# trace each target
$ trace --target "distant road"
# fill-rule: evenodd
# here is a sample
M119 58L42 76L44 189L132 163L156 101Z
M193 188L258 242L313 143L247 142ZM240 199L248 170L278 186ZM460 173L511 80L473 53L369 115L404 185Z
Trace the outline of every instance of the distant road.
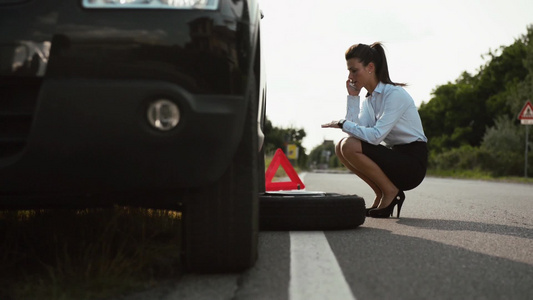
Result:
M322 232L260 232L260 259L254 268L242 274L202 275L187 275L180 281L128 299L133 300L156 299L313 299L305 291L313 288L317 299L533 299L533 185L465 180L427 178L417 189L407 192L400 219L367 219L362 226L354 230ZM366 200L367 206L372 204L373 196L371 189L353 175L307 173L304 178L307 190L360 195ZM295 263L295 254L299 260L308 259L306 263Z

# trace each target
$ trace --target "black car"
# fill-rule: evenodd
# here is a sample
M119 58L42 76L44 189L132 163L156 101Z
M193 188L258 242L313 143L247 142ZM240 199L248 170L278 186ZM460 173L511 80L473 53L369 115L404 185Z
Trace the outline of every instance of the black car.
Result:
M261 152L265 97L260 31L261 12L255 0L0 0L0 209L52 208L126 205L183 210L185 234L185 260L189 271L241 271L253 265L256 259L258 226L258 194L264 190L264 158Z

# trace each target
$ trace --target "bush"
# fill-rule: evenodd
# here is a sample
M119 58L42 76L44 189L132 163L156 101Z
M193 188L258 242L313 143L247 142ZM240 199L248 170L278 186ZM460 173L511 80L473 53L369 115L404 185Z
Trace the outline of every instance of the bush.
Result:
M524 154L513 153L513 152L498 151L491 154L493 160L491 165L493 169L493 174L496 176L519 176L524 175ZM531 174L530 170L527 172ZM531 157L531 155L528 156ZM531 163L528 164L531 165ZM528 168L531 169L531 167Z
M489 150L483 147L462 146L439 154L431 153L429 161L429 169L440 172L447 171L463 172L461 171L475 171L488 174L495 177L508 176L524 176L524 155L516 152ZM532 166L533 156L530 152L528 159L528 174L533 174Z
M429 161L429 168L439 170L470 170L491 171L490 168L485 167L489 165L492 158L489 152L480 148L467 145L459 148L455 148L445 152L431 155Z
M504 176L524 176L524 162L525 130L523 126L517 124L517 120L511 118L507 116L499 116L495 121L495 126L486 129L481 147L464 146L440 153L433 152L430 157L429 168L441 173L452 171L457 172L473 170L499 177ZM533 156L529 150L528 159L528 175L533 173L532 166Z
M487 166L492 169L496 176L524 175L524 158L525 136L525 131L523 126L517 124L517 120L513 119L508 116L503 115L496 118L494 126L487 129L484 135L481 148L489 152L493 159L492 164Z

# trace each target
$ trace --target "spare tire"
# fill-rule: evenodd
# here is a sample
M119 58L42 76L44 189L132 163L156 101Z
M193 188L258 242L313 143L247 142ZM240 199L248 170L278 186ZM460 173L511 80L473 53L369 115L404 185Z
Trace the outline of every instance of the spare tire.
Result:
M365 220L365 203L364 199L356 195L345 195L332 193L297 191L289 191L285 192L269 192L260 196L259 201L260 208L259 215L260 230L266 231L289 230L317 230L321 231L328 230L332 230L353 229L363 224Z

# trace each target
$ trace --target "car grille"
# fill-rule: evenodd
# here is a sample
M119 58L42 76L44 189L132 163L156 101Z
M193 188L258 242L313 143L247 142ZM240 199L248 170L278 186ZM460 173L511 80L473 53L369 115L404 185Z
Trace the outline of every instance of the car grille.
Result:
M26 145L30 130L39 91L42 81L40 78L12 77L5 78L0 78L0 158L10 157L20 153Z

